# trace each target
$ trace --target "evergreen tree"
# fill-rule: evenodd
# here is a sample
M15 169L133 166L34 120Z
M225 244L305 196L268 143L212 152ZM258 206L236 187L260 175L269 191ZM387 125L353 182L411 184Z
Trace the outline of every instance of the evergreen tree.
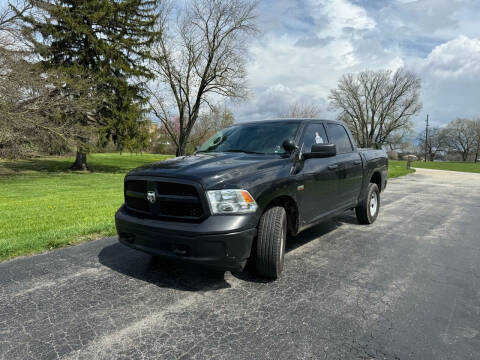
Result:
M151 59L150 48L159 34L154 30L157 19L158 0L30 0L37 10L33 16L23 17L25 35L39 56L46 69L52 68L59 69L64 73L74 75L81 71L94 79L96 93L101 97L101 103L94 117L104 141L113 140L119 150L141 147L148 143L148 132L143 123L146 100L145 82L152 78L152 74L146 64L147 60ZM72 169L86 169L87 139L78 139L77 159ZM91 121L92 117L85 115L86 121Z

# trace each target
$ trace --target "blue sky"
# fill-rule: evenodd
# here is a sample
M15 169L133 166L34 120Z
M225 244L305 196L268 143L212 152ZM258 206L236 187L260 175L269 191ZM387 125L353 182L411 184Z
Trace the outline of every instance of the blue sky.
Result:
M237 119L242 120L274 117L293 102L314 102L323 106L323 117L332 117L336 115L328 108L328 93L336 84L342 74L374 69L395 69L405 67L416 72L422 80L423 112L415 119L415 126L418 130L423 126L427 112L434 125L442 125L457 117L480 116L480 27L477 22L480 17L480 1L476 0L264 0L259 3L259 22L262 33L251 43L248 67L248 83L252 91L250 100L234 106Z

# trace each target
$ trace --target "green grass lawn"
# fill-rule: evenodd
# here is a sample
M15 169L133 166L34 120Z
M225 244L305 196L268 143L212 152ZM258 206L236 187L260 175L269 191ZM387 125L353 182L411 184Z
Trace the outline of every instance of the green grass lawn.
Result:
M415 172L415 170L413 169L409 169L409 171L406 167L406 161L403 161L389 160L389 169L388 178L394 178L402 176Z
M434 169L441 170L446 170L464 172L480 173L480 163L466 162L414 162L411 166L418 168Z
M73 161L73 157L53 157L21 161L0 161L0 261L14 257L38 252L101 237L115 234L114 214L123 202L123 178L127 171L138 166L167 158L169 156L149 154L138 155L132 154L92 154L87 158L93 173L75 173L67 170Z

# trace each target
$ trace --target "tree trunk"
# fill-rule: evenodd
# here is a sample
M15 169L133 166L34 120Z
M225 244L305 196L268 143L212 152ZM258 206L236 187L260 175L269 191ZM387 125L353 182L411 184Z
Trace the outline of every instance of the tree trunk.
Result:
M70 170L81 171L86 171L88 170L87 161L87 154L80 151L77 151L75 161L70 168Z
M479 138L477 146L476 153L474 161L476 163L478 162L478 158L480 154L480 140Z
M176 152L176 156L185 156L187 152L187 148L188 142L190 135L191 127L194 125L189 125L189 127L180 133L178 140L178 146ZM195 119L191 119L189 120L189 124L195 123L196 119L195 117Z
M179 146L177 147L176 154L177 158L179 156L185 156L186 152L186 148L187 142L185 141L180 140Z

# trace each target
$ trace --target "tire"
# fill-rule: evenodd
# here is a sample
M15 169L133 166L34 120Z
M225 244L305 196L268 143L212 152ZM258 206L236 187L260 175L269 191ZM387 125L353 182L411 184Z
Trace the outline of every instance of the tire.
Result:
M273 279L277 279L283 270L284 264L285 248L287 229L287 221L286 212L283 207L272 207L265 212L261 217L258 228L256 255L256 270L259 275Z
M373 183L370 183L367 188L366 195L361 201L361 202L356 208L356 214L357 218L361 224L372 224L376 219L378 215L380 207L380 192L377 185Z

